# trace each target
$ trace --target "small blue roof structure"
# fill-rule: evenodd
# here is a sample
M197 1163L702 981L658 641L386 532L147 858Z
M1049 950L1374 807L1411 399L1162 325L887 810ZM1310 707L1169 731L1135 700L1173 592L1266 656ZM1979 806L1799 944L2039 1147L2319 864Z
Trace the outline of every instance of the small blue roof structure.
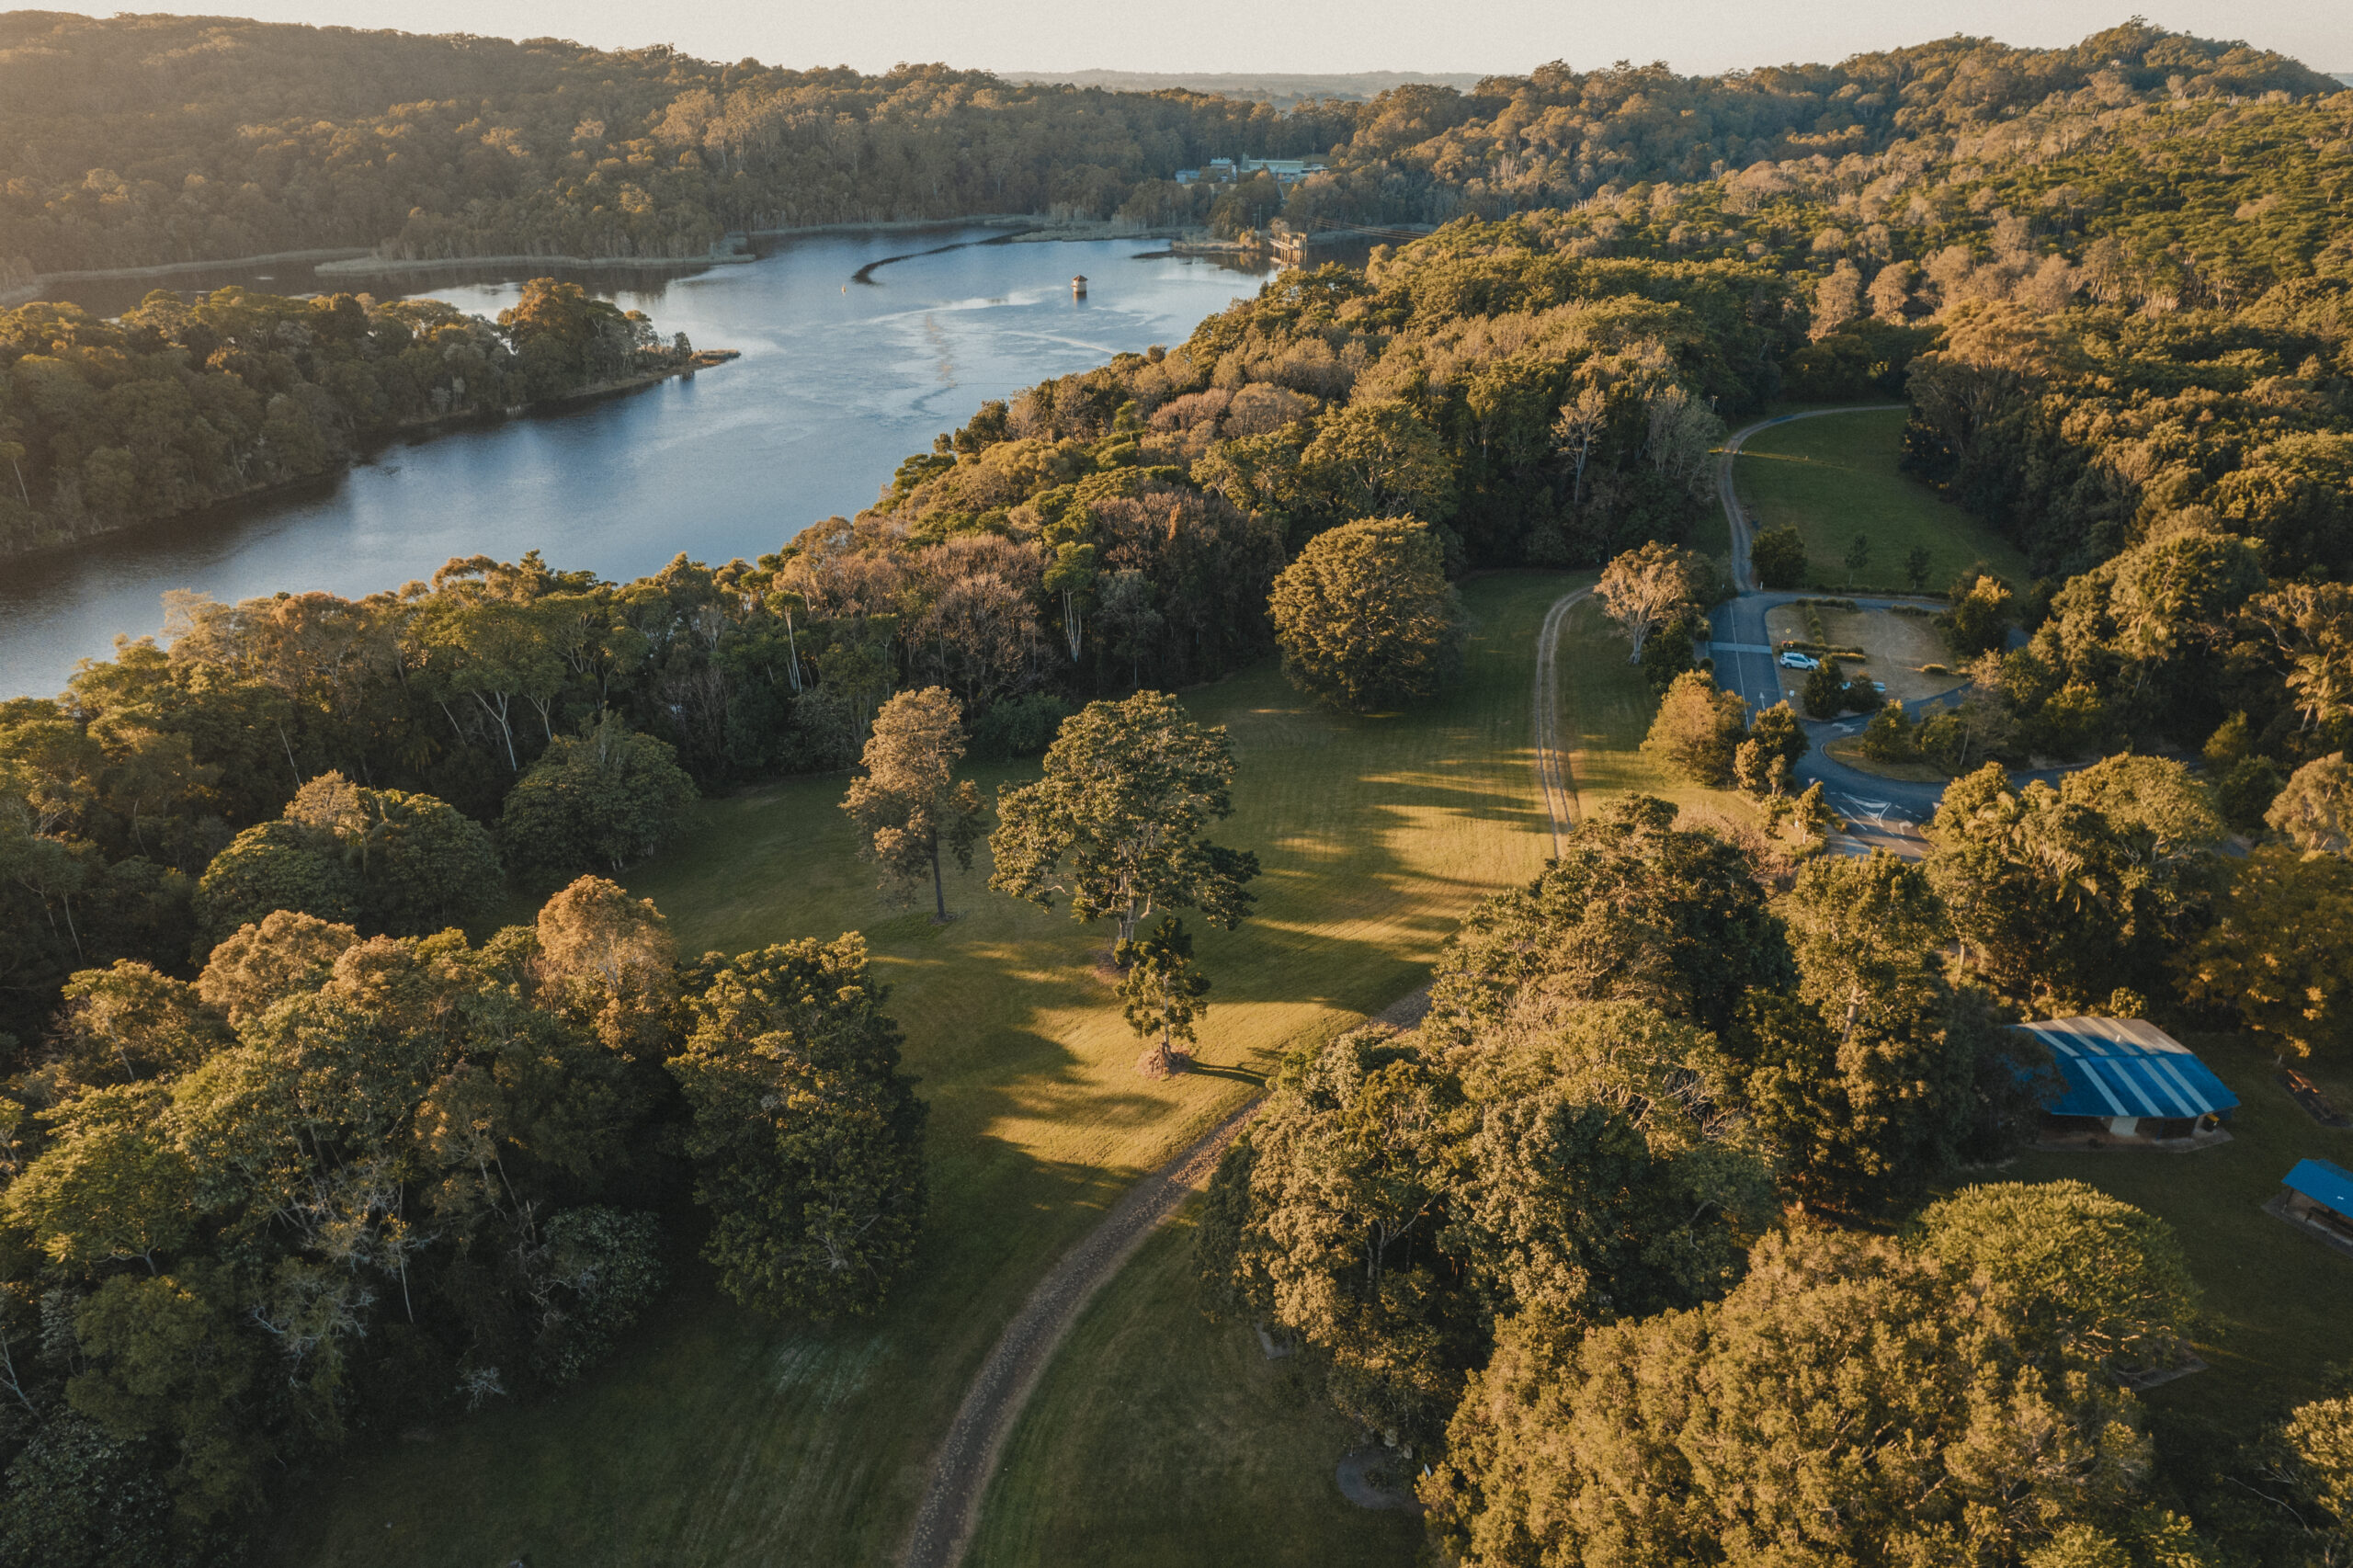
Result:
M2328 1161L2307 1158L2300 1161L2283 1179L2283 1186L2340 1214L2353 1219L2353 1173Z
M2062 1117L2156 1119L2193 1119L2234 1108L2240 1100L2188 1049L2146 1020L2069 1017L2020 1025L2047 1046L2064 1082L2064 1093L2043 1108L2052 1115Z

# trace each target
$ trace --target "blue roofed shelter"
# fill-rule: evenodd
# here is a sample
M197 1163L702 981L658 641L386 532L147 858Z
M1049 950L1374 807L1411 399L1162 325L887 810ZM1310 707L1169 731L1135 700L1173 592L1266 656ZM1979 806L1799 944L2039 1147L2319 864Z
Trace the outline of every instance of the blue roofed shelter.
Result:
M2274 1201L2274 1211L2321 1234L2344 1249L2353 1252L2353 1174L2329 1161L2309 1158L2300 1160L2282 1181L2284 1191Z
M2235 1095L2188 1049L2146 1020L2077 1017L2019 1025L2049 1049L2062 1085L2058 1093L2045 1102L2044 1142L2098 1148L2117 1143L2180 1148L2226 1141L2222 1124L2240 1102Z

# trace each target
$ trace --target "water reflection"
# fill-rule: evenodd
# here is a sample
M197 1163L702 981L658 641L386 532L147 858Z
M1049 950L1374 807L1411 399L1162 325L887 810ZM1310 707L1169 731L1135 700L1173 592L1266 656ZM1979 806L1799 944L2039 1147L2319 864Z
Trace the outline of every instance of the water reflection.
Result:
M107 656L115 635L157 630L165 590L189 587L226 600L285 589L360 595L428 575L450 556L541 550L551 562L623 578L656 570L679 552L712 562L771 550L813 519L868 505L898 462L988 399L1151 344L1180 342L1199 319L1258 288L1259 276L1201 258L1165 255L1152 242L958 244L994 237L989 230L951 229L788 239L757 262L672 278L612 273L581 279L701 346L740 348L742 361L648 391L392 446L363 466L309 489L105 537L65 551L0 562L0 695L55 692L81 656ZM508 277L410 286L470 310L494 314L519 292ZM254 275L168 278L188 290L233 282L299 292L316 286L308 268L275 264L266 286ZM155 284L80 288L69 292L87 308L122 310ZM870 261L916 251L870 274L870 288L847 283ZM1090 298L1072 299L1072 273L1090 275Z

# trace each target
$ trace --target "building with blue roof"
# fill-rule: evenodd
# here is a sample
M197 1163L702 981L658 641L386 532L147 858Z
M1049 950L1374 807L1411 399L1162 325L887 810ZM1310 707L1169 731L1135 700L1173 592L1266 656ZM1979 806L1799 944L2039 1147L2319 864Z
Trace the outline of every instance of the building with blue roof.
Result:
M2061 1084L2056 1094L2045 1101L2045 1142L2105 1145L2116 1142L2153 1145L2192 1146L2226 1140L2222 1124L2240 1101L2189 1050L2146 1020L2071 1017L2019 1025L2049 1050Z
M2282 1180L2282 1191L2264 1206L2268 1211L2298 1225L2343 1252L2353 1254L2353 1173L2327 1160L2306 1158L2300 1161Z

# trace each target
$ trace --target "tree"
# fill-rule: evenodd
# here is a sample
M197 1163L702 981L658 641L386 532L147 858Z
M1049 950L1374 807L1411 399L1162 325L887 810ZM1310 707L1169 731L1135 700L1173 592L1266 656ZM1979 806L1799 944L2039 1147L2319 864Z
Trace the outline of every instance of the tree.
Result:
M1395 1442L1417 1443L1438 1431L1457 1390L1466 1300L1437 1237L1445 1221L1446 1148L1460 1115L1461 1087L1418 1046L1374 1025L1287 1061L1259 1114L1222 1158L1212 1182L1195 1257L1205 1281L1220 1295L1298 1336L1329 1362L1328 1392L1345 1415Z
M1802 690L1802 700L1809 715L1819 722L1837 718L1845 710L1848 691L1848 683L1837 658L1834 655L1824 657L1808 677Z
M2296 1408L2276 1436L2282 1462L2277 1467L2302 1498L2313 1505L2316 1517L2297 1519L2304 1534L2318 1538L2324 1554L2313 1560L2325 1566L2345 1560L2342 1553L2353 1552L2353 1394L2341 1393L2311 1402Z
M2080 1008L2120 987L2154 989L2165 954L2184 937L2222 828L2197 782L2178 763L2124 756L2066 777L2057 790L2037 780L2017 790L1996 763L1960 778L1947 789L1927 833L1933 847L1926 865L1971 961L2010 994Z
M504 875L494 843L482 826L433 796L356 787L339 773L328 772L301 786L280 820L247 829L215 858L198 885L199 914L210 942L281 909L393 935L416 935L476 921L486 915L503 891Z
M1429 528L1412 518L1365 518L1315 534L1277 579L1268 604L1287 673L1296 687L1336 705L1360 712L1430 695L1458 667L1464 631L1459 597L1445 578L1442 549Z
M196 908L209 944L278 910L291 910L334 923L352 923L359 918L359 881L332 835L301 824L278 819L246 829L213 858L198 883Z
M1606 613L1630 639L1630 663L1640 663L1645 641L1654 629L1697 599L1700 590L1697 564L1685 551L1654 541L1615 557L1605 569L1594 590Z
M631 900L620 886L598 877L582 877L551 897L539 912L534 927L538 954L536 971L541 1003L587 1024L608 1049L641 1057L654 1054L665 1040L677 994L677 949L665 919L650 899Z
M953 780L952 773L965 750L961 707L946 689L936 687L893 696L877 713L863 757L866 775L853 781L842 805L860 828L861 851L881 867L886 892L905 901L926 870L934 886L937 920L947 921L940 861L942 847L968 872L981 831L982 803L975 785Z
M2353 861L2323 852L2299 855L2285 846L2267 844L2234 866L2210 926L2174 957L2173 967L2188 1000L2235 1013L2244 1025L2299 1056L2341 1056L2353 1043Z
M359 933L350 925L331 923L297 911L278 910L237 929L213 947L196 985L200 1000L224 1017L233 1028L242 1028L287 996L318 990L328 979L341 956L360 942Z
M1770 591L1802 589L1807 585L1808 566L1799 531L1794 526L1756 531L1751 539L1750 560L1759 588Z
M1153 1076L1165 1076L1175 1070L1174 1047L1176 1040L1192 1041L1210 983L1192 960L1192 941L1179 919L1167 916L1147 937L1120 942L1113 957L1123 971L1119 990L1127 1023L1147 1042L1156 1031L1159 1037Z
M1916 546L1908 552L1905 558L1904 569L1907 585L1914 593L1918 594L1925 590L1933 564L1932 553L1924 546Z
M1597 1562L1711 1562L1740 1568L1807 1561L1889 1568L1959 1554L1971 1560L2017 1562L2068 1529L2125 1560L2113 1537L2135 1538L2161 1519L2147 1498L2147 1449L2129 1394L2093 1376L2091 1346L2063 1346L2057 1378L2020 1356L2026 1326L1977 1302L1969 1278L1887 1240L1818 1232L1770 1236L1753 1251L1745 1278L1719 1303L1592 1329L1533 1312L1499 1324L1494 1359L1472 1378L1450 1426L1445 1459L1421 1490L1443 1548L1467 1568Z
M1711 674L1696 670L1678 675L1668 689L1642 747L1646 754L1658 758L1694 782L1718 786L1733 779L1737 748L1746 737L1747 705L1738 694L1719 688Z
M1677 806L1639 795L1616 802L1572 829L1555 859L1531 883L1483 900L1442 949L1432 979L1432 1009L1419 1033L1453 1048L1467 1042L1480 1024L1516 1009L1572 1008L1601 1001L1640 1001L1669 1017L1694 1020L1720 1037L1731 1029L1749 992L1788 990L1796 974L1785 936L1745 854L1712 832L1676 827Z
M2341 751L2303 765L2294 772L2265 814L2265 821L2302 852L2343 856L2353 849L2353 765Z
M921 1135L926 1110L898 1067L900 1030L881 1010L888 990L872 981L863 939L851 933L828 945L803 939L727 959L708 958L687 980L688 1038L668 1064L693 1115L686 1150L698 1164L697 1200L712 1210L712 1230L704 1250L732 1296L764 1312L817 1316L872 1313L911 1256L926 1204Z
M1957 659L1965 661L2002 648L2015 616L2014 598L2006 585L1979 565L1963 573L1951 587L1949 609L1937 622Z
M656 848L676 831L698 793L668 744L631 732L618 714L608 713L577 736L557 736L506 797L500 835L517 867L545 881L562 880L594 866L617 870Z
M1847 585L1851 590L1856 575L1868 568L1871 554L1870 541L1868 535L1859 533L1847 549L1844 558L1847 574Z
M1203 728L1166 694L1146 690L1120 702L1096 701L1063 724L1036 782L1000 789L997 826L990 836L993 889L1050 907L1057 896L1068 897L1074 918L1089 921L1108 916L1117 923L1117 941L1131 940L1140 923L1156 908L1199 908L1212 924L1233 930L1246 916L1254 898L1245 886L1259 872L1256 854L1216 846L1199 836L1211 824L1232 814L1233 755L1222 726Z
M1301 478L1322 495L1326 515L1358 517L1416 517L1441 523L1452 513L1455 483L1448 446L1409 402L1401 398L1352 402L1318 418L1315 436L1301 455Z
M2017 1341L2054 1371L2066 1362L2088 1362L2118 1381L2173 1369L2188 1355L2199 1320L2199 1291L2175 1233L2165 1221L2078 1180L1972 1186L1924 1210L1918 1220L1918 1249L1947 1263L1958 1276L1985 1280L1992 1309L2014 1324Z

